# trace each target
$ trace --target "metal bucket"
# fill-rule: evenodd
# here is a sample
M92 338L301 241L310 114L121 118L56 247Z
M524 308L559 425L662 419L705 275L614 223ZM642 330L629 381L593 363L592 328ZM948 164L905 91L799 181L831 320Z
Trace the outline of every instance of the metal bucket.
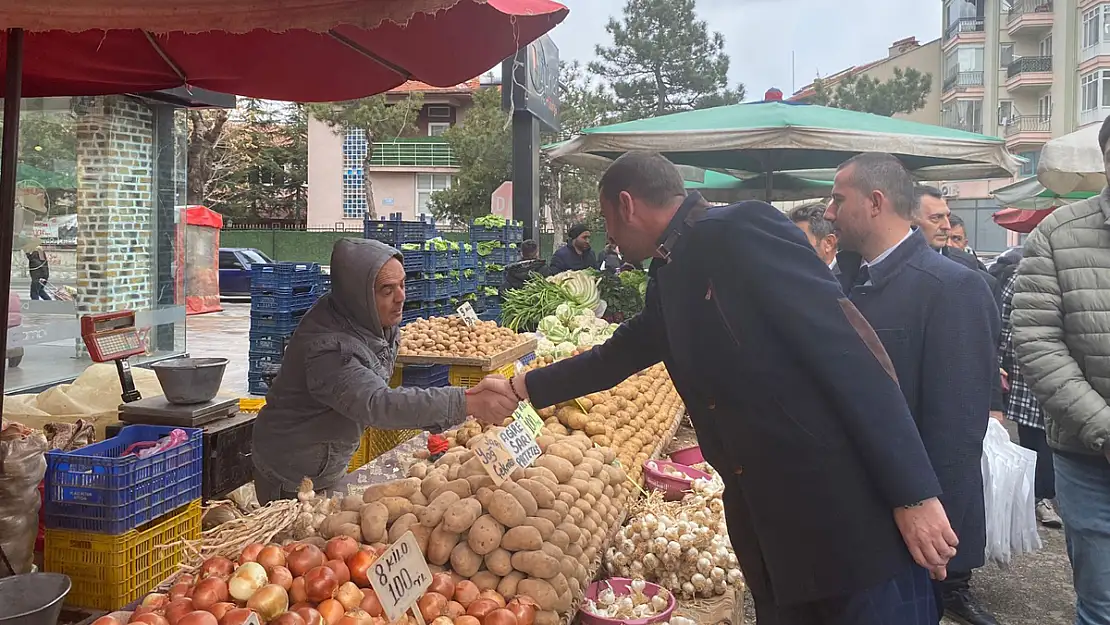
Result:
M71 581L68 576L55 573L29 573L0 579L0 625L56 625L66 596L71 588Z
M225 358L175 358L150 365L156 374L165 396L170 403L185 405L204 403L213 399L219 390L226 367L229 361Z

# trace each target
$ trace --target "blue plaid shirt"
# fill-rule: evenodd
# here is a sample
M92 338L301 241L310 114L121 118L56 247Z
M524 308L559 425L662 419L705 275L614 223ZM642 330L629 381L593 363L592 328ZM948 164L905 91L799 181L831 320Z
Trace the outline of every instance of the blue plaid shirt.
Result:
M1014 351L1011 318L1014 287L1018 272L1014 271L1002 287L1002 331L1000 336L999 357L1000 367L1008 373L1010 388L1005 407L1005 418L1021 425L1041 429L1045 428L1044 417L1037 400L1019 371Z

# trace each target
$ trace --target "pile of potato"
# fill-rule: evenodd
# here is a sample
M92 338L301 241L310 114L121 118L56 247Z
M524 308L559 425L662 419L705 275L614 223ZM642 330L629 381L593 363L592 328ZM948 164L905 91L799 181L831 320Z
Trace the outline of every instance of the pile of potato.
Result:
M479 358L488 358L504 352L527 340L525 336L499 326L494 321L480 321L473 327L468 327L461 317L451 316L417 320L403 327L401 333L400 355L440 356L455 356Z
M344 534L364 543L393 542L412 530L433 572L447 570L485 590L494 590L507 600L522 594L538 603L536 625L559 623L559 613L567 613L581 595L624 515L630 494L626 472L614 464L615 455L611 449L597 448L582 432L567 436L540 435L537 440L543 452L530 468L518 469L498 488L469 447L455 446L435 461L421 460L410 467L409 478L369 487L361 497L349 496L343 502L344 511L328 517L319 532L325 538ZM479 435L466 440L471 447L479 440Z

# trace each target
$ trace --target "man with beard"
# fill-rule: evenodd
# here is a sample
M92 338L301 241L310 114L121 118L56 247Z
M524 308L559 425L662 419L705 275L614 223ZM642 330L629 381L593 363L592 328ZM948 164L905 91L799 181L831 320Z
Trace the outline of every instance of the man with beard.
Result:
M559 273L570 270L578 270L598 267L596 256L591 247L590 239L591 233L587 226L583 224L576 224L567 231L567 243L553 254L550 264L553 273Z

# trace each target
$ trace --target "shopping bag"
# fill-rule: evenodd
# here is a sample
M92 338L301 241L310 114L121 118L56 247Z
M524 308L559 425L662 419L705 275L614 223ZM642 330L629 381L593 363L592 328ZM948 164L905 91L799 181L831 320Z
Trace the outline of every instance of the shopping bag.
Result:
M1036 524L1033 485L1036 462L1036 453L1014 444L1004 426L994 419L989 419L983 447L982 464L986 518L986 559L1002 564L1008 564L1014 556L1038 550L1041 546Z

